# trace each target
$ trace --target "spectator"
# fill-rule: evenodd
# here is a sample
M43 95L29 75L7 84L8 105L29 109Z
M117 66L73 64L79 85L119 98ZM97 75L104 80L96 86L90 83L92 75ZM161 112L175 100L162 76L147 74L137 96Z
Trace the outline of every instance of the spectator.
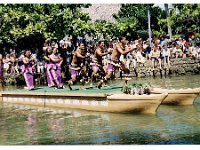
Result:
M176 59L178 58L182 58L183 56L183 52L179 45L177 44L175 49L175 53Z
M161 64L160 54L159 47L158 46L154 46L154 47L150 54L151 64L154 71L155 67L155 63L158 62L159 64L160 69L162 69Z
M167 44L165 44L163 50L162 48L162 53L164 62L164 66L165 68L168 67L169 69L170 65L170 58L169 60L170 56L170 49L169 49Z

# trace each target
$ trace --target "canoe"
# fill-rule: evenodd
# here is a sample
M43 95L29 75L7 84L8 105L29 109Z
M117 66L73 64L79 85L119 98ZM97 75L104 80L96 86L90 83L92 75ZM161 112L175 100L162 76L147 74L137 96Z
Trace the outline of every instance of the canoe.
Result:
M115 94L108 96L107 97L107 98L111 105L115 105L113 106L112 107L112 111L120 112L121 111L127 112L144 113L148 113L155 114L158 108L162 102L167 96L167 93L163 93L161 94L141 95L135 95L119 94Z
M155 93L159 94L165 92L169 93L168 94L168 95L164 100L162 103L162 104L171 105L192 105L195 100L198 96L200 92L200 88L196 88L190 89L192 88L184 89L166 89L158 88L154 88L152 91L152 93L157 94Z
M121 113L148 113L155 114L159 106L164 99L167 95L168 94L162 94L140 95L136 95L116 94L94 93L70 93L64 92L66 93L45 92L47 93L41 92L2 92L1 95L1 99L3 103L8 103L28 105L48 107L67 108L80 109L92 111L108 112Z

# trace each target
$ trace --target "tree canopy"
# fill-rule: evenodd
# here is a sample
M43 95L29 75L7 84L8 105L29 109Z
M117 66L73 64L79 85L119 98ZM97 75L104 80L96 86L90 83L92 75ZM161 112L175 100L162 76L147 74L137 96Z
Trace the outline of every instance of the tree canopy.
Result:
M91 19L87 13L82 12L81 7L90 7L90 4L0 4L0 48L6 47L9 48L17 48L21 49L28 48L39 48L43 45L44 39L57 39L59 40L63 38L67 35L71 36L75 39L77 38L75 37L88 35L98 39L102 38L107 39L123 35L129 35L132 39L136 39L139 36L145 39L148 37L148 24L147 11L150 10L151 14L151 27L153 36L166 35L167 33L167 25L171 25L173 33L173 35L178 34L184 34L191 31L198 33L200 32L200 4L173 4L174 9L171 9L168 17L165 11L158 7L156 7L152 4L122 4L118 13L112 15L116 19L116 23L104 20L98 20L94 23L92 23Z
M151 14L151 28L153 32L156 31L160 31L160 27L161 28L158 24L159 18L164 17L165 13L165 12L160 9L162 8L156 7L155 8L153 4L122 4L120 11L119 10L118 14L114 14L114 16L119 24L121 23L125 23L126 28L127 27L125 32L129 33L134 36L139 35L140 37L147 38L148 36L148 19L147 15L148 9L150 10Z
M54 38L61 39L67 35L77 36L79 35L90 34L92 29L92 25L91 20L88 14L82 12L80 8L83 7L87 7L90 5L84 4L0 4L0 17L1 15L0 22L1 27L0 30L0 45L15 46L22 48L36 47L41 44L42 39L50 38Z
M170 26L171 24L173 34L175 35L180 34L188 34L189 32L193 32L200 33L200 26L199 28L200 20L200 4L174 4L172 10L171 8L169 17L165 18L161 18L159 21L159 24L165 26L166 26L168 22Z

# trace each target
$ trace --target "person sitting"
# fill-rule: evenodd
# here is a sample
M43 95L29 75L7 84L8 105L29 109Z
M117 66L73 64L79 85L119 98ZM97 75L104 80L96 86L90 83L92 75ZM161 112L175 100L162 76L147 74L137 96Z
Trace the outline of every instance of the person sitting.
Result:
M164 61L164 66L166 69L167 65L169 69L170 66L170 59L169 61L170 55L170 49L169 49L167 44L165 44L163 49L162 50L162 54Z
M176 59L178 58L182 58L183 56L183 52L179 45L177 43L175 51Z
M144 67L144 64L146 61L144 57L142 55L142 47L139 45L137 45L137 49L136 56L137 63L142 64Z
M153 49L150 54L151 64L154 71L155 67L155 63L158 62L159 64L160 69L162 69L161 65L160 52L159 47L155 45Z

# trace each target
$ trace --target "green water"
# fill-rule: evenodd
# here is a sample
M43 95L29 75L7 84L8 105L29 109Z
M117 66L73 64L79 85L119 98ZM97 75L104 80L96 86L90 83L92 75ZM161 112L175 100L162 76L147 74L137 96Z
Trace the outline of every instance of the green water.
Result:
M53 145L57 144L62 145L82 145L86 144L99 145L110 144L114 145L119 144L163 144L200 144L200 97L198 97L193 105L189 106L166 106L162 105L160 106L156 115L122 114L84 111L69 109L54 109L39 107L35 107L0 103L0 145ZM200 75L193 75L189 76L184 76L168 78L148 78L129 81L131 82L149 82L151 85L159 87L178 88L185 88L200 87ZM113 84L118 85L122 85L121 81L113 81ZM16 87L7 87L3 90L10 90Z

